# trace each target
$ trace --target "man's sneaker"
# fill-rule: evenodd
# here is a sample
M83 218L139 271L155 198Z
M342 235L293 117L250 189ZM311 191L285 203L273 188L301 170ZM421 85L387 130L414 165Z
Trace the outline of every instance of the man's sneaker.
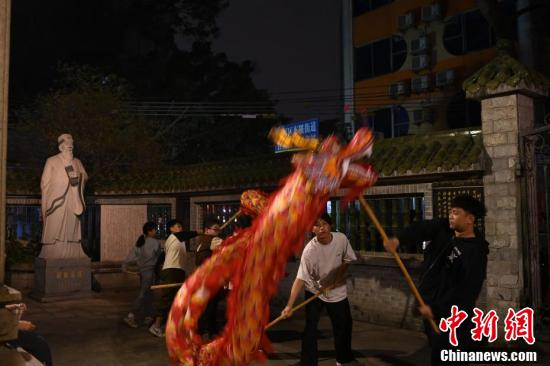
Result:
M158 337L164 337L164 333L162 329L157 327L154 325L153 325L149 328L149 332L155 336Z
M136 322L134 317L129 315L122 320L130 327L133 328L138 328L138 324Z

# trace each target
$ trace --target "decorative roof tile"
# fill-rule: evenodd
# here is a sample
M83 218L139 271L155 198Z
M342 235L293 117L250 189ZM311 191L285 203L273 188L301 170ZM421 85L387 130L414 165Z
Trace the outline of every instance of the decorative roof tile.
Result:
M445 131L422 135L415 135L381 140L375 143L372 160L374 166L382 178L386 177L407 176L440 172L449 172L475 170L481 170L480 158L483 147L481 131L477 130L464 129L460 130Z
M504 93L514 90L522 90L531 94L535 94L546 95L548 87L550 86L550 80L542 74L529 68L510 55L512 47L509 41L503 40L499 40L497 44L497 56L492 60L463 82L463 88L469 98L482 98L490 95Z

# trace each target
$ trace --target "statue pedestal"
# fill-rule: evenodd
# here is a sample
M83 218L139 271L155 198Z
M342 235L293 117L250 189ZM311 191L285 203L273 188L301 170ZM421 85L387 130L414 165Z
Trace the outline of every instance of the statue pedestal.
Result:
M91 260L87 257L82 258L58 258L54 259L40 258L35 258L35 271L34 288L30 295L34 299L43 302L57 301L66 299L86 297L91 296Z

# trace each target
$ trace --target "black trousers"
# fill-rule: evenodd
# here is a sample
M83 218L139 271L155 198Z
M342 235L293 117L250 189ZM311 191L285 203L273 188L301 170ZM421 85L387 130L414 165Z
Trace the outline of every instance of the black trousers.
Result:
M221 301L227 296L227 290L221 289L214 297L210 299L204 312L199 320L199 332L202 334L207 333L212 338L221 330L221 326L218 320L218 306Z
M51 366L53 365L50 347L45 339L41 336L31 331L18 330L18 336L17 340L8 342L10 344L14 347L22 347L26 351L34 356L38 360L46 366Z
M163 321L166 321L172 305L172 303L180 287L174 287L172 288L163 289L160 301L159 308L159 315L163 317ZM182 269L173 268L169 268L161 271L160 278L160 283L175 283L184 282L186 277L186 272Z
M336 352L336 361L340 363L352 362L354 359L351 347L352 323L351 313L348 298L335 303L324 302L318 298L306 305L306 324L302 339L301 366L318 366L317 331L318 324L323 307L326 307L333 328L334 344ZM305 299L314 295L311 292L305 291Z
M426 332L431 349L431 366L459 365L464 366L469 366L468 362L448 362L441 361L441 350L456 350L467 351L471 349L472 345L471 334L470 332L472 328L468 322L464 322L457 330L458 347L452 346L449 341L449 334L446 332L441 332L441 334L436 334L428 321L424 320L425 334ZM439 324L437 320L435 324Z

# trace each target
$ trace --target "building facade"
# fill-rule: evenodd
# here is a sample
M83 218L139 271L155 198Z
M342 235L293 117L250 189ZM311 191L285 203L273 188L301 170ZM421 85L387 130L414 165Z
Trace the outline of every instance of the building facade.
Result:
M354 89L355 127L368 126L373 128L379 136L392 137L480 125L480 102L466 99L461 87L462 82L495 56L495 38L492 30L473 0L433 1L429 0L395 1L355 0L353 18Z

